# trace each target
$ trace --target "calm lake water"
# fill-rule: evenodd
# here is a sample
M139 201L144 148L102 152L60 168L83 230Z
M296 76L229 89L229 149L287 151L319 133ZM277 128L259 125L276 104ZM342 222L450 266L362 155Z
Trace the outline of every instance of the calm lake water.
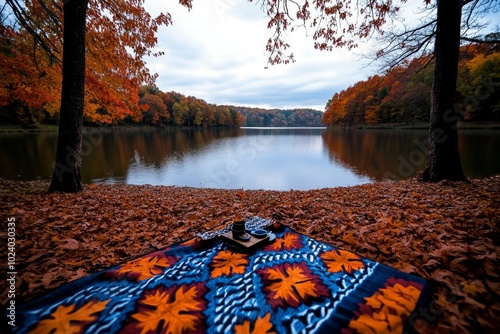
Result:
M220 188L266 189L281 190L295 189L300 190L361 184L387 179L404 179L414 176L424 167L427 147L427 130L329 130L321 128L242 128L238 129L188 129L112 131L106 130L89 130L84 135L82 175L84 183L113 183L167 185ZM24 180L41 179L50 180L57 142L57 133L0 133L0 178ZM461 130L459 134L459 147L465 175L472 178L500 173L500 131L490 130Z

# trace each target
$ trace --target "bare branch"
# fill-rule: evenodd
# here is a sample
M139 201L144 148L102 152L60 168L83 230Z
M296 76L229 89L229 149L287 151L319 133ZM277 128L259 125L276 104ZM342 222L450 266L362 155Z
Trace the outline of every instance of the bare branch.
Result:
M50 57L56 59L57 63L61 63L61 61L55 53L59 53L56 46L52 42L45 33L38 23L36 23L22 7L17 0L6 0L6 2L12 10L14 15L21 25L34 39L42 48L46 53Z
M461 40L473 43L486 44L495 44L500 43L500 39L481 39L477 38L461 37Z
M55 13L50 10L44 1L40 0L37 0L37 1L48 15L52 21L59 30L61 32L63 31L62 24L61 22Z

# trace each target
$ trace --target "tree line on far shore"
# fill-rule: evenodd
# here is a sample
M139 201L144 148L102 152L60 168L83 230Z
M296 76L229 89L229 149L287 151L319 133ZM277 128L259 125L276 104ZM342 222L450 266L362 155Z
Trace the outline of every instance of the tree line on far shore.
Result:
M119 64L111 64L112 58L107 59L108 63L102 64L90 56L87 61L92 68L96 66L100 69L87 71L85 87L85 103L83 121L85 125L114 125L133 124L162 127L167 126L210 127L269 126L321 126L322 112L308 109L284 110L272 110L212 104L193 96L186 96L177 92L164 92L155 86L154 81L155 75L131 77ZM61 99L62 68L37 45L33 50L33 40L27 31L14 29L0 23L0 65L2 72L0 79L0 124L10 124L30 128L36 127L40 124L58 124ZM106 72L107 68L116 68L116 71ZM139 86L140 81L149 83ZM96 76L101 77L101 81L97 80Z
M384 75L375 75L333 95L326 105L325 112L306 108L289 110L268 109L210 104L201 99L175 92L163 92L156 87L153 79L149 84L140 86L137 79L114 73L105 75L104 83L97 82L89 72L86 83L86 99L83 124L92 125L139 124L153 126L226 127L253 126L310 126L335 125L348 126L361 124L429 122L429 115L434 62L431 56L416 58L390 70ZM3 72L0 78L0 124L16 124L26 127L36 127L38 123L57 124L59 120L59 111L62 75L60 67L53 64L51 59L40 50L34 50L29 35L24 31L17 31L0 24L0 63ZM456 106L464 121L500 121L500 54L497 44L462 46L458 77Z
M413 59L398 67L392 69L384 75L375 75L333 95L331 99L327 102L322 120L325 125L335 125L348 126L362 124L395 123L410 123L429 122L431 103L431 89L433 80L434 60L430 55ZM463 121L500 121L500 54L497 44L491 45L469 45L461 47L458 75L456 107Z
M254 127L316 127L323 126L321 119L323 115L321 111L308 108L284 109L268 109L244 107L237 107L231 106L231 109L234 109L245 117L245 126Z

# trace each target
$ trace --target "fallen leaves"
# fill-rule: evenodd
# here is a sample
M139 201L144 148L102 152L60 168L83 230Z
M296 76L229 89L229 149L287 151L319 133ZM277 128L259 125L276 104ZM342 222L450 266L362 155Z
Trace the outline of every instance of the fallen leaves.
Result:
M58 247L62 249L70 250L74 250L78 248L79 244L79 243L77 240L73 239L63 239L65 240L61 240Z
M16 218L16 302L21 303L36 297L66 282L125 262L233 220L237 217L258 216L275 219L304 234L342 249L433 281L435 286L432 306L417 318L425 323L420 327L427 332L495 332L500 314L500 264L498 258L500 234L500 175L465 183L445 182L429 184L411 180L400 182L383 182L358 186L306 191L253 191L117 185L92 185L79 194L45 194L49 184L40 181L26 182L0 181L0 236L5 241L7 217ZM7 302L7 283L4 279L0 284L0 302ZM279 244L285 248L293 248L296 240L288 239ZM5 260L7 249L1 248L0 254Z

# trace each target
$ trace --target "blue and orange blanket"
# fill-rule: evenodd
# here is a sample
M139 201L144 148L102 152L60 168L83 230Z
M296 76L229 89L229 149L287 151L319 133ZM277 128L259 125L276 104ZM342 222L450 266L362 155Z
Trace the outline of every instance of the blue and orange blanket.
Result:
M17 309L15 332L22 333L265 333L400 333L412 331L412 317L427 294L427 281L297 233L286 226L256 217L247 220L247 224L270 230L277 238L248 255L230 248L213 232L143 256L120 265L67 284Z

